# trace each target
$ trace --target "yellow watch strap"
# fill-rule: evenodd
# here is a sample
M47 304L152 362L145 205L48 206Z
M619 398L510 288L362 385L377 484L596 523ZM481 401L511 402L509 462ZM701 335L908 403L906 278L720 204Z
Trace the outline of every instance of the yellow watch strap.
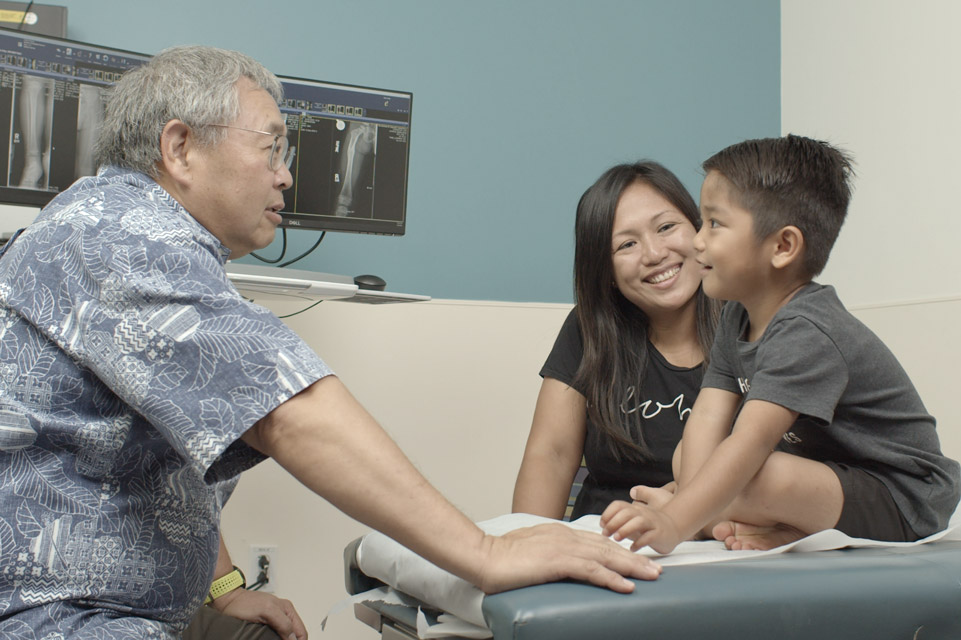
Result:
M238 588L246 587L244 574L235 566L233 571L218 579L214 580L211 586L209 594L205 602L205 604Z

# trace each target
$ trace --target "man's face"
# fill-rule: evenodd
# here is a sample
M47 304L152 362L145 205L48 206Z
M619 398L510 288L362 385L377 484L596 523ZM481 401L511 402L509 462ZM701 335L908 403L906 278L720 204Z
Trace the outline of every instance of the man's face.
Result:
M227 127L225 139L214 147L196 149L199 160L196 170L195 191L187 208L193 216L231 250L231 259L265 247L273 241L276 227L281 221L280 211L284 205L282 191L292 186L292 176L285 165L274 171L269 168L269 158L274 138L256 131L286 135L285 123L273 98L246 78L242 78L237 84L240 113L234 122L224 123L254 132Z

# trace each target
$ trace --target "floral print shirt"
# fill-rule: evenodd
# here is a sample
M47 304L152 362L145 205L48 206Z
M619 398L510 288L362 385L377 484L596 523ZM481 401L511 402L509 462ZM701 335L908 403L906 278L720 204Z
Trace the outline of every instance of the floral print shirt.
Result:
M60 638L175 638L189 621L209 590L218 551L220 511L241 473L264 458L239 438L256 421L330 371L303 341L270 312L245 300L228 281L223 266L229 251L149 176L108 166L95 177L83 178L52 201L23 233L8 245L0 261L0 637L53 640Z

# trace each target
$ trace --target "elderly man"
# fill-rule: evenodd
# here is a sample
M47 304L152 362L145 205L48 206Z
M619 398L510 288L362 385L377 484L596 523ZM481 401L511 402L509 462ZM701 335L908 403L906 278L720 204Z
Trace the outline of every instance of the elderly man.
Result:
M423 556L490 592L569 577L626 592L634 587L624 576L654 580L660 568L601 537L552 525L488 537L433 489L322 361L273 314L244 300L226 279L223 262L271 243L290 179L279 81L259 64L244 55L200 46L167 50L120 80L109 101L98 147L102 169L58 196L0 258L0 469L0 638L175 638L210 594L213 607L246 619L266 621L284 637L307 636L291 605L270 595L230 588L231 564L219 532L219 513L242 471L270 456L308 487L350 515L386 533Z

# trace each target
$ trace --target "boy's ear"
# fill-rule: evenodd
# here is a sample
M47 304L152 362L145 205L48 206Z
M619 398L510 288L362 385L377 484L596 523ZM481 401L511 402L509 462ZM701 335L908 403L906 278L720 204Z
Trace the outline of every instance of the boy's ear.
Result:
M775 243L774 251L771 260L772 266L776 269L782 269L787 267L792 264L799 264L803 256L805 246L803 233L795 226L789 225L782 228L774 234L773 238Z

